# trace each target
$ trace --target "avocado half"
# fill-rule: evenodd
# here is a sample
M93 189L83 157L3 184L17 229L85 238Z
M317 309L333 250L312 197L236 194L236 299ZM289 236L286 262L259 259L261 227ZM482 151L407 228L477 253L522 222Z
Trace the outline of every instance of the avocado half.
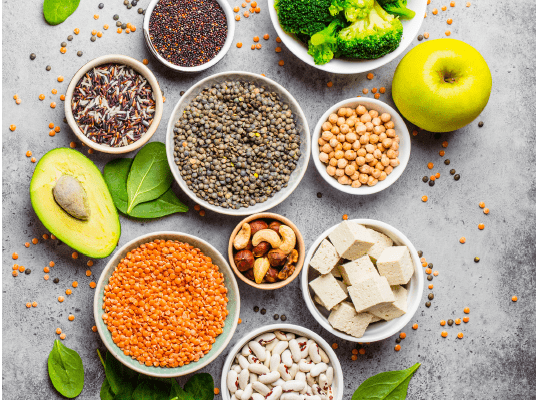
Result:
M114 250L120 237L121 229L118 214L107 186L99 170L92 161L78 151L66 148L58 148L50 151L43 156L36 166L30 185L30 195L32 205L38 217L47 229L60 240L79 252L89 257L96 258L105 258ZM65 175L70 176L76 179L84 190L87 197L87 205L89 209L89 217L85 220L75 218L64 210L56 201L53 194L53 190L58 180Z

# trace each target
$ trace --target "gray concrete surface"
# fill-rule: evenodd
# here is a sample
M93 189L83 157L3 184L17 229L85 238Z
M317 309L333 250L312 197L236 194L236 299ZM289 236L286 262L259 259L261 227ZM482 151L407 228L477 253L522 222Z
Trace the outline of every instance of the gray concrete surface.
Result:
M494 82L491 100L479 119L457 133L443 134L439 140L422 131L414 139L410 163L400 180L383 193L357 198L332 189L320 177L311 163L301 185L284 203L272 210L293 220L304 234L307 246L328 227L340 221L343 214L386 221L404 232L440 274L433 280L435 297L431 309L424 306L428 289L412 322L420 325L416 332L408 324L401 352L394 352L395 337L365 346L366 354L351 362L352 343L338 340L322 329L307 312L297 280L284 289L272 292L255 291L241 283L242 319L231 345L251 328L271 323L273 313L288 315L288 322L306 326L324 336L328 342L337 342L345 379L345 400L367 377L383 371L406 368L418 361L423 364L409 385L409 399L536 399L535 298L535 175L534 96L535 82L533 65L536 4L525 1L520 8L512 3L474 1L469 9L463 1L434 17L431 9L449 3L433 0L421 32L430 31L430 39L442 37L448 27L454 38L464 40L478 49L488 61ZM74 72L84 63L102 54L121 53L140 59L147 58L167 97L162 123L152 140L164 141L167 120L180 92L207 75L231 69L264 73L288 88L301 104L312 127L328 105L360 93L362 87L387 87L383 100L391 104L390 80L399 59L376 71L374 81L367 81L365 74L338 77L309 68L286 50L275 54L275 34L264 1L259 2L262 12L237 24L235 40L245 43L241 50L233 46L228 55L212 69L196 76L176 75L157 63L145 49L140 29L132 35L117 35L112 17L113 13L141 28L143 18L133 9L128 11L119 0L82 1L76 13L60 26L49 27L41 17L41 2L3 1L3 196L3 292L3 398L8 399L61 399L48 380L46 362L58 326L67 334L66 345L78 351L84 361L86 380L80 399L97 399L104 374L95 350L104 347L96 333L91 332L93 292L87 284L98 278L107 260L96 260L91 279L85 276L87 258L72 260L68 246L49 240L26 249L23 243L46 232L32 210L27 190L34 166L24 154L29 149L38 159L54 147L67 146L76 138L63 121L63 104L59 99ZM225 253L229 235L239 219L209 213L203 218L193 211L142 224L122 217L121 245L142 233L160 230L178 230L201 236ZM470 323L448 329L449 338L441 338L440 319L463 317L463 307L471 307ZM431 160L442 175L433 189L420 181ZM18 263L32 269L32 274L11 278L12 251L20 253ZM273 37L258 52L249 49L253 36L268 33ZM223 355L205 369L219 384ZM98 42L90 43L90 31L108 23L111 27ZM62 56L60 44L78 26L81 30ZM56 299L77 279L81 285L61 304ZM88 155L101 169L111 157L101 154ZM62 131L53 138L48 136L48 122L60 123ZM43 280L43 269L51 259L56 262L49 281ZM444 158L438 155L443 140L450 141ZM447 172L453 167L462 175L458 183ZM491 211L486 217L477 204L483 200ZM265 316L252 312L255 305L268 309ZM193 203L177 189L178 196L193 208ZM38 301L38 308L26 309L27 301ZM16 106L12 95L19 94L23 104ZM69 313L77 315L74 323L66 320ZM465 335L462 341L454 339L459 330ZM462 235L468 239L464 246L457 242ZM56 110L48 107L52 99L58 103ZM476 229L479 222L487 224L484 231ZM447 27L446 18L453 17L454 25ZM9 124L17 124L16 132L8 131ZM431 199L425 204L419 199L425 194ZM38 54L35 61L28 60L31 52ZM37 100L40 93L47 94L44 102ZM59 75L66 77L62 84L55 80ZM510 300L512 294L520 298L516 304ZM445 157L452 161L448 167L442 163ZM105 3L103 11L96 8L100 1ZM84 52L83 58L75 56L78 49ZM56 286L51 280L57 276L61 281ZM475 256L482 258L479 264L472 262ZM477 128L478 120L484 121L484 127ZM283 58L285 67L276 65ZM44 71L48 63L53 71Z

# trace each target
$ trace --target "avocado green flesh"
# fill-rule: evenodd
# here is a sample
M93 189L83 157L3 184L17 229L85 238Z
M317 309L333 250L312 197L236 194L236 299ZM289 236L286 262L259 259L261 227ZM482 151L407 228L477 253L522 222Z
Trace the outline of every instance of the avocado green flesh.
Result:
M106 184L100 172L93 162L76 150L60 148L49 151L37 164L30 185L30 194L32 205L37 215L46 228L60 240L79 252L89 257L96 258L105 258L115 249L120 236L120 224L118 214ZM53 196L53 189L57 181L62 175L69 175L77 179L85 191L90 210L89 219L84 221L71 216L60 207Z

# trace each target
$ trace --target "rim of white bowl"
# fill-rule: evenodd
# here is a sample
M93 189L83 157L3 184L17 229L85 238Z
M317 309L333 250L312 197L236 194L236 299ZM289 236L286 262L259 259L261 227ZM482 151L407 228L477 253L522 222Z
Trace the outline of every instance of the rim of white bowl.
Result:
M229 322L231 324L231 330L219 349L208 357L208 354L198 360L195 366L180 373L181 367L171 368L180 372L170 374L159 373L159 367L154 367L154 372L145 370L138 367L135 362L127 365L118 355L121 351L118 346L111 346L109 339L105 337L101 329L98 329L99 336L107 349L117 360L131 369L137 372L148 376L169 378L170 377L178 377L192 373L208 365L217 359L221 353L225 350L235 333L238 323L240 308L240 296L238 284L233 271L227 262L225 257L212 245L203 239L196 236L184 232L172 231L158 231L142 235L131 240L118 249L116 248L104 269L101 273L95 289L95 293L93 301L93 307L94 319L98 322L101 320L102 309L98 306L100 294L103 286L108 283L103 281L109 270L117 267L119 259L118 255L142 241L148 241L164 237L184 236L191 239L199 242L220 256L223 262L222 266L218 265L219 269L224 268L228 269L230 278L229 282L236 294L236 311L234 320ZM95 325L99 328L99 323Z
M403 119L400 115L394 108L383 102L375 99L367 98L350 98L339 102L329 108L321 117L317 123L312 135L312 139L311 152L314 163L317 170L324 180L334 188L343 192L354 195L367 195L377 193L386 189L398 180L404 171L409 161L411 150L411 140L409 131ZM389 113L395 125L395 130L400 139L400 152L399 159L400 163L384 181L380 181L374 186L363 185L358 188L353 188L349 185L345 185L339 184L335 178L327 174L326 167L319 159L320 152L318 143L321 133L321 126L328 119L329 115L341 107L350 106L355 108L359 105L363 105L368 108L379 109L380 113L385 112Z
M357 338L335 329L331 326L326 317L321 314L310 294L308 277L309 273L309 264L316 250L320 244L339 224L333 226L322 233L311 246L306 257L302 271L301 280L302 293L307 306L310 312L315 319L325 329L334 335L344 340L361 343L375 342L391 337L408 324L415 314L419 307L422 297L424 285L424 277L422 269L419 263L419 257L417 251L409 239L397 229L386 223L377 220L367 219L354 219L353 221L371 228L374 228L392 238L387 232L395 234L400 244L408 247L411 257L413 261L415 270L410 282L416 284L416 288L407 292L416 293L416 297L410 304L408 301L408 310L403 316L389 321L382 321L375 323L376 327L382 327L382 323L384 328L378 333L372 333L367 329L362 338Z
M312 57L307 54L307 47L293 36L288 34L281 28L276 11L274 7L274 0L268 0L268 5L271 21L278 35L291 53L305 63L317 69L332 73L341 74L355 74L367 72L378 68L391 62L403 53L411 44L413 40L418 34L423 23L426 10L426 4L425 0L408 0L408 7L416 12L416 16L410 20L401 20L404 28L403 36L399 47L391 53L385 55L377 59L367 60L334 59L324 65L316 65Z
M215 74L207 77L199 81L192 86L183 94L171 113L167 128L166 139L166 148L168 163L176 181L189 198L196 203L205 208L220 214L238 216L244 216L264 212L275 207L288 198L298 186L303 178L308 167L311 151L311 143L310 132L307 120L303 111L296 99L281 85L273 80L257 74L243 71L228 71ZM242 207L238 209L225 208L212 205L206 201L196 196L188 187L183 179L177 166L174 161L173 150L174 152L174 134L173 130L176 122L174 118L190 94L203 87L207 82L217 78L224 77L231 75L237 75L245 79L250 78L271 85L277 89L277 91L285 95L296 111L298 119L303 126L300 135L302 143L305 147L300 157L300 163L304 166L298 171L296 168L291 174L297 174L297 178L293 185L287 186L263 203L259 203L254 206L246 208ZM278 199L272 203L268 201L271 199Z
M222 48L214 58L204 64L192 67L179 66L171 63L162 57L155 49L150 38L149 31L149 21L155 6L161 0L152 0L146 9L143 24L143 33L146 45L154 57L164 65L169 68L179 72L194 73L203 71L211 67L220 61L226 54L230 48L234 38L235 26L234 14L229 3L224 0L216 0L223 10L225 14L227 23L227 36Z
M276 330L281 330L287 332L298 333L303 336L315 340L326 353L330 359L330 362L334 370L334 380L336 380L335 391L335 398L332 400L342 400L344 392L343 372L338 358L336 354L329 344L321 336L309 329L295 324L286 324L280 323L260 327L246 334L235 344L226 357L223 367L221 377L221 395L224 400L231 400L227 386L227 375L230 369L234 359L243 346L253 338L267 332L272 332Z

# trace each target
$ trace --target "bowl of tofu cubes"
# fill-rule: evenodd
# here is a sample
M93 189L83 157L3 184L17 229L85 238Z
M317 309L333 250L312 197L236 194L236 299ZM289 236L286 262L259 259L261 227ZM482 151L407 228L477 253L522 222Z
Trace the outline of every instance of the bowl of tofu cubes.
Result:
M417 310L422 297L424 276L416 249L404 235L392 226L379 221L368 219L355 219L345 221L325 231L312 245L307 255L302 274L302 290L306 304L313 316L326 330L343 339L356 342L372 342L382 340L396 334L409 322Z

